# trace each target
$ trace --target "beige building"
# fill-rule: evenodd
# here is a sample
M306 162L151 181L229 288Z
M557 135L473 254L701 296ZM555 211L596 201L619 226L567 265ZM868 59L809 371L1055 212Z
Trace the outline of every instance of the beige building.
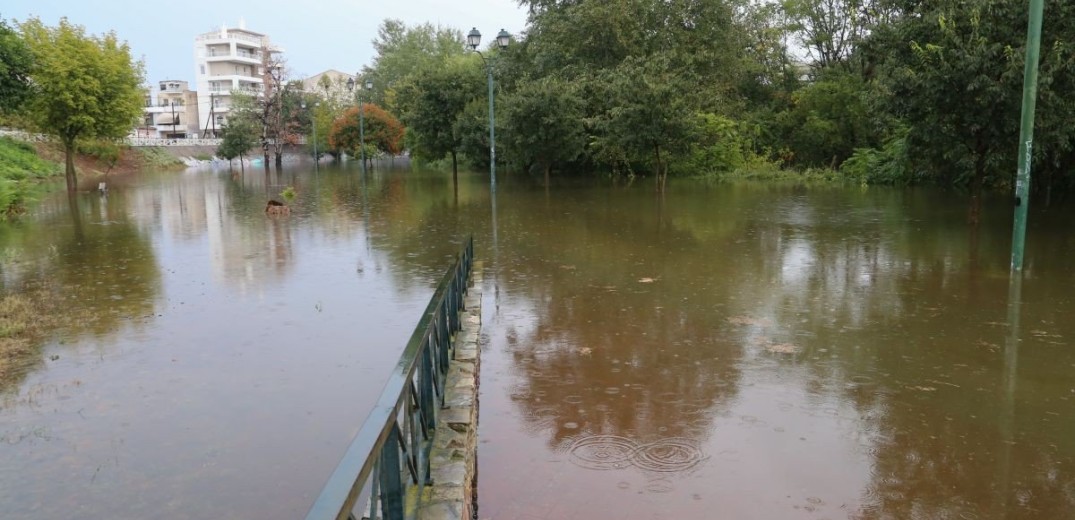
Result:
M143 124L137 128L136 135L140 137L165 138L186 138L200 135L198 130L199 116L197 92L189 90L188 81L174 80L164 80L159 82L158 87L155 91L152 87L145 89L145 103Z
M275 63L274 55L283 51L273 45L267 35L245 29L245 23L240 21L239 28L230 29L225 26L219 30L199 35L195 38L194 47L196 86L199 95L199 135L203 137L213 137L217 135L221 126L226 123L228 111L232 104L232 94L238 92L260 95L264 90L266 64Z
M354 99L354 94L348 89L347 84L348 80L359 81L354 74L350 74L333 69L330 69L303 80L303 91L308 93L320 95L323 99L333 99L342 104L346 104Z

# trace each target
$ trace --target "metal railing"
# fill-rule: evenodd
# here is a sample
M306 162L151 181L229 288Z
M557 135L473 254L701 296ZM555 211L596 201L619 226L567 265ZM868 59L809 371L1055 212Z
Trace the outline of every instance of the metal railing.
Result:
M438 411L444 404L448 368L455 351L454 334L461 329L461 311L473 260L473 237L467 237L462 251L441 281L374 407L364 422L308 513L306 520L355 519L355 505L361 498L369 496L358 518L404 519L404 503L408 487L431 485L429 456L435 430Z

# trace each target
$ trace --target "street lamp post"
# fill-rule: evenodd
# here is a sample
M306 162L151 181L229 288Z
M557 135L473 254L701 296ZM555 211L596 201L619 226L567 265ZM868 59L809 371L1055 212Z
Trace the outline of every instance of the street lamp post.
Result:
M480 56L486 69L487 75L489 114L490 156L490 179L491 191L495 194L496 186L496 178L495 167L496 163L495 140L494 90L493 73L493 65L491 58L487 59L478 49L482 35L476 28L472 28L467 37L466 47ZM497 45L501 50L506 49L510 41L510 35L502 28L496 38Z
M361 87L360 90L356 95L359 107L359 114L360 124L359 128L360 136L360 157L362 172L364 176L366 173L365 145L364 134L364 106L361 95ZM373 86L371 79L366 79L363 86L364 86L365 90L371 90ZM355 83L354 78L349 78L347 83L348 89L354 91Z
M316 110L320 104L319 102L315 102L313 106L315 112L314 117L311 117L311 124L313 132L313 155L315 162L315 171L319 169L319 156L317 148L317 134ZM301 107L304 111L307 108L306 101L302 99L301 103Z

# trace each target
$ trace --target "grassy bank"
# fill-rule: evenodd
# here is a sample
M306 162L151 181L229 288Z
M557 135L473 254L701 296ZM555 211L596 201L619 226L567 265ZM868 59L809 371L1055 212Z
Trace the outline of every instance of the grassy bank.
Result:
M54 143L29 143L7 137L0 137L0 219L21 214L26 210L27 204L41 188L43 180L62 177L65 159L63 149ZM147 170L177 170L187 167L182 161L161 148L134 148L103 141L79 143L75 163L81 189L95 188L96 183L112 175L128 175Z
M43 159L38 154L33 145L6 137L0 137L0 215L16 215L24 211L26 203L34 189L41 180L61 174L63 169L60 164Z

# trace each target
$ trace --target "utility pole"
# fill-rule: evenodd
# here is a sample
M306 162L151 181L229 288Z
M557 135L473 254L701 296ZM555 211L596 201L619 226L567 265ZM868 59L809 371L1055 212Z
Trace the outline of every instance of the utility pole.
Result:
M1030 173L1032 160L1034 124L1038 82L1038 71L1043 10L1043 0L1030 0L1025 65L1018 163L1015 191L1015 214L1013 230L1011 265L1011 272L1022 272L1023 265L1026 225L1029 202Z

